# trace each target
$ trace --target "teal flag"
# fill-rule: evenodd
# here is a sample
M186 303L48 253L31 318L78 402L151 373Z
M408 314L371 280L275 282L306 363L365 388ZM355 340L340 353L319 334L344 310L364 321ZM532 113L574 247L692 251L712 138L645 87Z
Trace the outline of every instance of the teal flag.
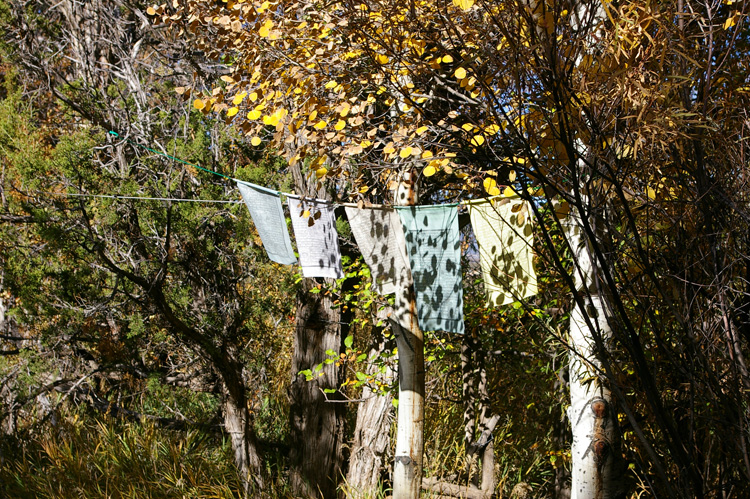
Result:
M424 331L441 330L464 334L462 283L460 260L460 242L458 218L458 211L455 205L442 205L440 206L420 206L396 207L404 229L407 253L411 270L416 298L419 326Z
M264 247L270 259L275 262L288 265L298 262L292 248L280 198L279 193L257 185L237 180L237 186L249 210Z

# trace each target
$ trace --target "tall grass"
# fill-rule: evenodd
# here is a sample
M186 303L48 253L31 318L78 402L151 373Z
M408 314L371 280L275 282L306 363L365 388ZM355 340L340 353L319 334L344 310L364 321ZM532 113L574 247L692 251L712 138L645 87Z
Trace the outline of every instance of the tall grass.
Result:
M151 424L126 423L109 419L83 420L73 416L26 442L16 442L16 448L11 448L12 442L4 442L3 461L0 465L0 496L11 498L126 498L130 499L171 498L237 498L241 489L240 481L234 467L229 443L224 439L195 430L180 432L161 429Z

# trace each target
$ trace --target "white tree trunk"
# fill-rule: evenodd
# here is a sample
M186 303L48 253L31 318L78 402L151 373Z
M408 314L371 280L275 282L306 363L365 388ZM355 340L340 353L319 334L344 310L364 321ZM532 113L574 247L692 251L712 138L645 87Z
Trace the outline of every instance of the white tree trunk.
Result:
M408 308L404 311L410 317L412 326L409 330L395 325L398 351L399 396L396 445L393 475L393 497L401 499L411 498L418 499L421 486L424 442L423 440L425 380L424 375L424 352L423 335L417 323L415 298L412 289L407 289L405 293L396 293L397 304L405 304Z
M594 269L595 265L580 224L573 216L573 223L566 227L566 234L575 256L575 282L585 304L583 308L576 304L571 314L569 339L570 357L570 390L571 404L567 412L572 428L572 472L571 499L607 498L613 495L614 457L612 445L614 439L614 420L609 389L603 385L597 357L596 339L600 339L600 345L606 347L612 334L606 318L606 303L604 297L596 290Z
M421 487L424 439L423 435L425 379L423 334L418 325L416 301L411 279L403 278L395 296L395 317L391 318L396 335L398 351L399 396L397 428L397 438L393 474L393 497L399 499L418 499ZM417 195L415 189L417 177L416 171L412 170L400 184L396 193L396 204L405 205L416 204ZM400 325L409 325L408 329Z

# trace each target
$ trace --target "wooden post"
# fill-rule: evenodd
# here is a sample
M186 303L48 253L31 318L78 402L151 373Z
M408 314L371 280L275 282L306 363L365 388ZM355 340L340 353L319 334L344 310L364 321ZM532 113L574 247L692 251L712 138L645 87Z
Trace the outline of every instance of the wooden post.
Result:
M416 299L411 282L406 281L400 286L395 296L395 312L392 321L397 340L398 356L399 396L396 446L393 473L393 498L398 499L418 499L421 486L424 443L423 433L425 380L424 371L424 345L423 334L418 325ZM413 169L399 184L396 194L396 205L415 205L417 200L415 185L417 174Z

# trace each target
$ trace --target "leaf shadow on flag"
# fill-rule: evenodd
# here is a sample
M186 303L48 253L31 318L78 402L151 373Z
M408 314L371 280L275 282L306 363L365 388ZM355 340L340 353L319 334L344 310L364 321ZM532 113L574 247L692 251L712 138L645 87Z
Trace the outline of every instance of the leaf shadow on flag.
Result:
M392 294L411 285L411 276L408 268L403 229L398 214L391 208L347 208L346 213L354 236L365 261L370 268L373 281L373 289L383 295Z
M537 281L533 266L533 236L532 227L533 219L527 202L519 200L515 202L505 199L493 203L478 204L470 207L473 228L479 245L480 260L489 306L499 307L537 294Z
M305 277L325 277L337 279L343 277L340 249L338 243L338 235L335 228L334 208L332 204L324 201L305 199L289 195L290 214L297 242L300 263Z
M423 330L443 330L463 334L463 298L460 259L460 239L458 227L458 213L455 206L417 207L401 208L399 212L404 222L406 243L413 278L417 304L417 313L420 325Z

